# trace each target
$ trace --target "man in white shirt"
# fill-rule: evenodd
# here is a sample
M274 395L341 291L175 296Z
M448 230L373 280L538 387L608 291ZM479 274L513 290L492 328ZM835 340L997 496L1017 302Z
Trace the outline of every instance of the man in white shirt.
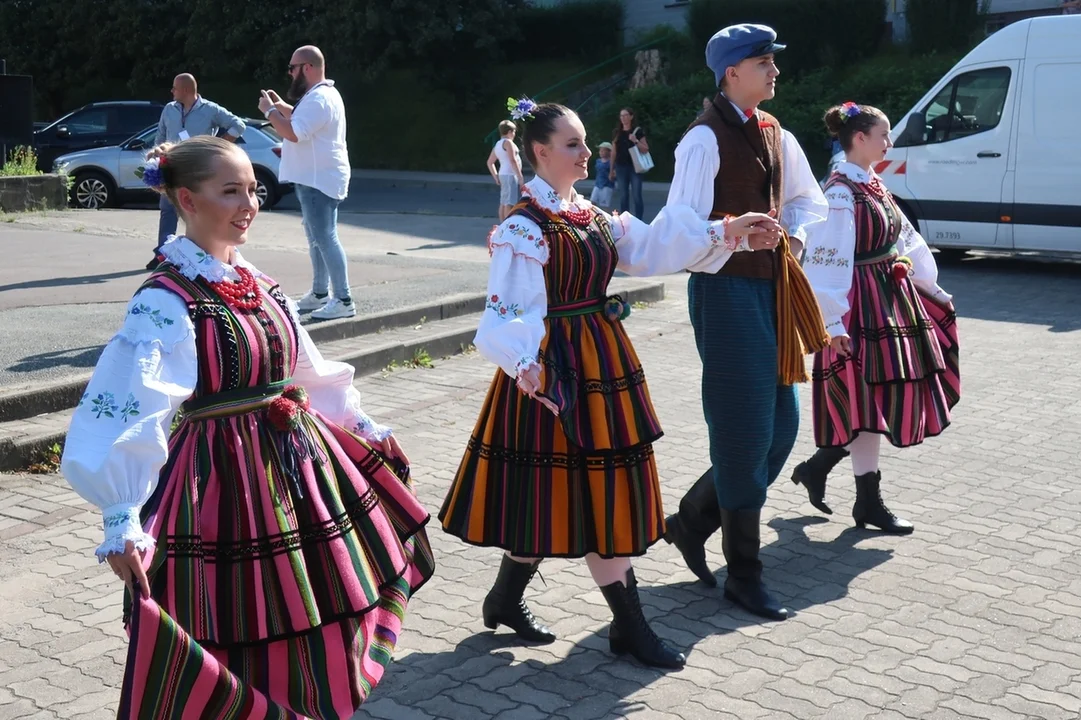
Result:
M702 364L702 401L710 439L711 467L681 500L679 511L667 519L666 540L679 548L689 568L709 587L718 584L706 561L704 544L720 528L728 571L724 596L763 618L783 620L789 613L768 591L761 578L760 518L767 491L782 469L796 439L800 414L795 383L807 380L803 352L822 348L828 339L814 295L797 261L810 228L824 221L829 207L796 139L757 105L773 97L777 70L773 56L784 49L773 30L762 25L736 25L717 32L706 46L707 65L714 71L719 91L677 146L675 173L667 203L693 206L701 216L716 219L752 211L775 214L788 235L778 246L751 239L748 250L693 266L688 288L691 319Z
M308 239L313 270L313 288L298 300L300 311L311 311L314 319L352 318L356 313L348 281L347 259L337 233L338 206L347 195L351 173L346 140L346 115L343 101L333 82L326 79L324 55L316 46L303 46L293 53L288 69L292 83L287 95L296 105L288 105L273 90L262 90L258 106L284 141L279 172L279 180L292 182L302 210L303 225Z

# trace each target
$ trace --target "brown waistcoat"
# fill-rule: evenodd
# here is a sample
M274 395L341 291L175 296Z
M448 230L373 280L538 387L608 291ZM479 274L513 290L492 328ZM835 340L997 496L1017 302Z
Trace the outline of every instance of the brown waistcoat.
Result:
M758 109L756 116L744 122L730 102L722 95L718 95L710 106L688 129L701 125L708 126L715 134L721 159L719 171L714 181L714 197L711 217L717 219L727 214L737 216L747 212L768 212L774 209L780 212L782 180L782 143L781 128L776 118ZM774 251L735 252L717 273L745 277L774 278Z

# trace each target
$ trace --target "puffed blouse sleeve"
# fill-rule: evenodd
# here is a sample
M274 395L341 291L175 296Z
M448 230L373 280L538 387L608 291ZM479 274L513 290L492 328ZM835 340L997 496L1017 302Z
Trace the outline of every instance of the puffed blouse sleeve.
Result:
M508 375L515 378L535 363L545 332L544 320L547 313L547 297L544 269L549 257L549 248L539 227L527 218L512 216L495 228L489 238L491 258L485 306L473 344L485 358L501 367Z
M325 359L306 330L300 323L299 308L290 297L287 301L297 329L298 349L297 363L292 376L293 383L302 386L307 393L312 407L330 421L369 441L382 441L394 433L392 428L374 421L362 408L360 391L353 385L355 369L349 364Z
M908 257L912 262L913 267L911 278L918 288L940 304L949 304L953 297L938 285L938 269L934 256L925 240L908 219L902 214L902 228L899 239L899 253Z
M744 238L725 238L725 221L704 221L690 205L665 205L649 225L627 212L608 217L612 227L612 232L618 254L617 268L631 276L649 276L670 274L708 262L722 264L735 252L749 249Z
M157 487L159 474L168 457L168 442L172 421L180 405L191 396L197 384L198 368L194 328L183 299L166 289L150 288L140 291L129 304L123 326L104 349L85 392L72 417L61 462L61 472L79 495L102 510L105 539L96 552L99 560L123 550L128 540L142 551L151 548L155 542L141 527L138 512Z
M783 187L782 192L783 201L779 220L789 234L792 254L799 260L804 248L808 243L809 234L821 225L828 214L828 204L807 160L805 153L793 135L788 130L782 130Z
M851 191L843 185L835 185L827 190L825 194L829 209L824 227L820 227L810 234L807 252L803 262L804 271L816 294L827 330L832 338L848 334L842 320L849 310L848 294L853 280L853 267L856 237L854 200Z

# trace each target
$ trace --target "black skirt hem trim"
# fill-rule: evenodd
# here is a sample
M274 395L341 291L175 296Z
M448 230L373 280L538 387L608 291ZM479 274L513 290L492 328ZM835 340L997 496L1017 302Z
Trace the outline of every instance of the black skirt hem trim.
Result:
M926 440L940 436L946 429L952 425L952 421L946 423L940 431L926 434L923 439L918 442L907 445L897 444L887 431L858 428L852 430L853 438L848 444L839 444L839 443L823 445L815 444L819 448L845 448L855 440L855 436L862 433L869 433L881 435L889 439L891 446L901 449L919 446ZM950 409L955 406L951 405Z
M331 625L338 624L345 620L362 617L377 608L380 601L378 600L363 608L335 614L323 618L319 624L286 633L280 633L256 640L224 642L194 637L187 628L180 627L191 636L193 641L202 647L225 650L236 648L248 648L259 647L280 641L299 638ZM381 595L387 588L401 579L408 570L408 566L401 571L378 586L378 591ZM431 515L401 541L403 544L414 537L430 523ZM434 576L434 566L432 574L410 589L409 599ZM123 616L123 625L126 629L130 627L130 609Z
M653 545L663 540L663 535L648 543L644 549L629 553L622 553L604 554L592 549L581 553L562 553L558 554L552 553L540 555L534 553L522 552L504 544L472 541L443 526L444 532L457 538L468 545L476 547L484 547L502 550L522 558L553 559L583 559L586 555L595 554L604 559L620 558L624 557L631 558L644 556Z

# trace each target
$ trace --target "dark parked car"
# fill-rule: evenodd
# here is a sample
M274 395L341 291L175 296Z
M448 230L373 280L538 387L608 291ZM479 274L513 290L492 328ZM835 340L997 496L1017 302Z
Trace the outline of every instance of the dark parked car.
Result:
M158 123L164 107L162 103L146 101L112 101L92 103L75 110L41 129L36 129L34 133L34 145L38 159L38 169L45 173L50 171L56 158L66 154L92 148L118 145L149 125Z

